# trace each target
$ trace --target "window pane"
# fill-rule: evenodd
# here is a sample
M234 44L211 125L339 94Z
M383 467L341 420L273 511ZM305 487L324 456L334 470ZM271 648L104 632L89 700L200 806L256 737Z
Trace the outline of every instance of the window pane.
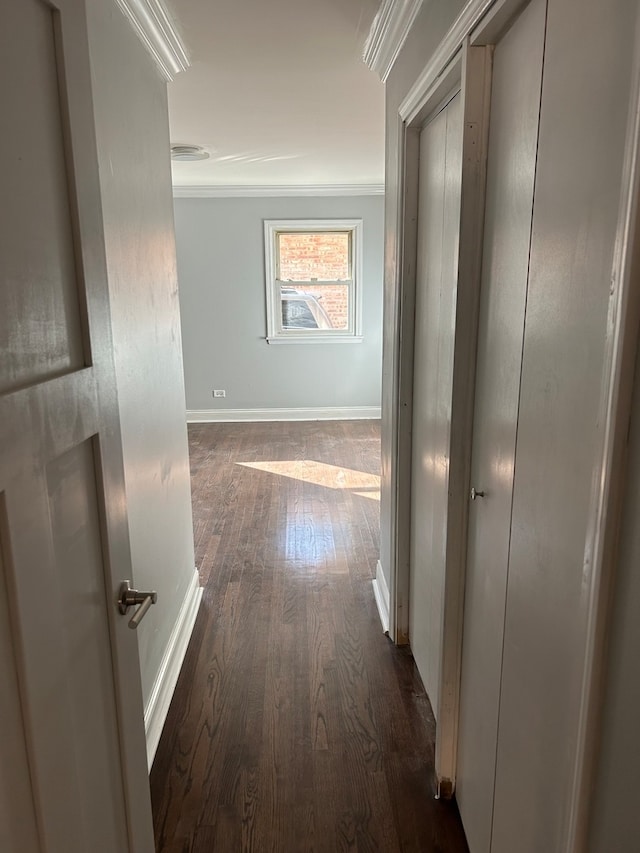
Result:
M348 315L349 284L339 285L305 285L304 289L281 285L282 319L283 330L295 330L314 329L347 331L349 326Z
M287 233L279 232L278 237L278 279L283 280L303 281L315 279L322 281L347 280L351 278L350 248L351 232L331 232L309 233L291 232Z

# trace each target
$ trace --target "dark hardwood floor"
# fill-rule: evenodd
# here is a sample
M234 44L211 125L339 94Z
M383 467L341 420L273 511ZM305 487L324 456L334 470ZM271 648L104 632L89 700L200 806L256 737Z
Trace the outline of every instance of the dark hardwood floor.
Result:
M409 651L395 647L382 633L371 586L379 550L379 427L376 421L197 425L189 427L196 554L204 590L203 601L151 773L156 843L158 853L199 853L245 851L285 853L352 851L463 853L467 850L455 805L433 799L433 715Z

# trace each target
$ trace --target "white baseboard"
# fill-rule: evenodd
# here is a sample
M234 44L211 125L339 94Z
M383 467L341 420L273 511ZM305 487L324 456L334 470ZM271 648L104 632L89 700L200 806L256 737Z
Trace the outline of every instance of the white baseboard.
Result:
M187 422L191 423L204 422L241 422L339 420L364 419L378 419L382 416L380 407L363 407L346 408L342 407L294 408L236 409L221 409L187 410Z
M168 643L152 690L145 709L144 715L147 749L148 768L151 768L187 648L191 636L203 591L199 584L199 578L197 568L193 574Z
M372 581L375 599L377 606L384 634L389 632L389 606L390 598L388 586L381 565L380 561L378 561L376 571L376 578Z

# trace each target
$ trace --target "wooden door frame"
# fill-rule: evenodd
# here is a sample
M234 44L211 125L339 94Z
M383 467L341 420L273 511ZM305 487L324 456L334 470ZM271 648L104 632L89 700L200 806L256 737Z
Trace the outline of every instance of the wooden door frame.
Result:
M458 286L454 356L450 468L440 707L436 711L436 769L439 795L450 797L455 789L468 507L477 329L481 265L492 46L529 0L469 0L404 99L398 111L399 146L395 165L398 189L398 212L396 229L399 251L394 275L397 284L396 369L392 379L391 556L389 591L389 634L396 643L408 643L414 324L416 274L419 126L458 81L463 97L463 149ZM610 598L615 572L619 511L627 476L624 467L640 321L640 293L632 284L640 269L640 38L637 32L620 202L599 406L600 442L593 468L591 504L584 559L589 601L578 737L566 847L572 853L583 850L587 839L590 793L598 746Z
M412 408L418 203L419 135L425 119L438 110L453 88L460 88L463 114L462 169L452 403L446 545L446 563L443 622L443 649L440 684L440 708L434 709L438 723L436 731L436 769L439 792L444 796L452 795L455 779L468 504L467 495L470 472L471 427L473 411L479 283L481 265L492 48L471 45L467 36L441 70L434 61L399 108L402 171L399 182L401 197L400 250L400 335L398 428L397 534L395 544L396 571L391 586L392 636L400 641L408 639L410 558L411 456Z
M440 705L435 711L438 722L436 733L436 771L440 796L451 796L455 787L461 663L469 487L475 379L475 362L480 285L493 42L528 0L503 0L493 3L472 1L465 8L401 104L398 113L400 143L397 167L400 195L398 231L399 239L399 342L397 410L394 564L391 571L390 597L391 635L397 642L408 642L410 555L411 456L415 286L416 280L418 153L419 130L426 117L435 110L445 94L458 83L463 101L463 156L451 420L449 484L446 543L446 562L440 690Z

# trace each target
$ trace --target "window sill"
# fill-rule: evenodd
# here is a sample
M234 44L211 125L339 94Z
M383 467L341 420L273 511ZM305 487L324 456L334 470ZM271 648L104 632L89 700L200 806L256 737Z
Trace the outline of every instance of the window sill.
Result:
M269 344L326 344L355 344L363 342L363 335L344 335L322 334L310 334L306 335L289 335L267 336L265 341Z

